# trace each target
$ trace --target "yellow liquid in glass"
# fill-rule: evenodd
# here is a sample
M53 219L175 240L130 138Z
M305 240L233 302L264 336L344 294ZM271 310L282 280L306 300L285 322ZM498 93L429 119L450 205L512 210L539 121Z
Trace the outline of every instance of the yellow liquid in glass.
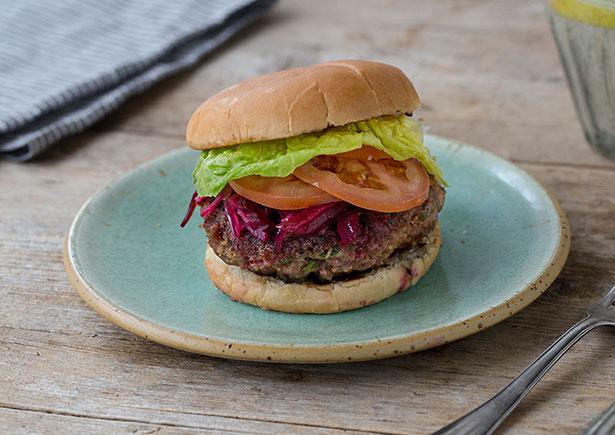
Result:
M588 24L600 27L615 28L615 0L550 0L551 7L559 14L567 18Z

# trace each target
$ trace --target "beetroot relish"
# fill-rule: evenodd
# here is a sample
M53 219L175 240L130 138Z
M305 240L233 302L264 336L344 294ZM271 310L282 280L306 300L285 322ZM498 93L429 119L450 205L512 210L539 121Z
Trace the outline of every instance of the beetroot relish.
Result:
M196 205L197 192L195 191L192 196L188 206L188 209L180 225L183 228L188 222L192 216L197 204Z
M317 205L303 209L290 211L286 212L276 225L277 231L274 247L278 251L287 235L310 235L317 234L325 230L329 225L333 223L337 217L342 211L346 207L346 203L340 201Z
M341 247L345 247L357 240L360 234L360 230L361 228L359 220L359 212L355 210L350 212L346 211L343 212L337 221L337 232L340 238Z
M355 241L360 233L359 211L348 211L348 204L341 201L321 204L298 210L278 210L266 207L249 200L239 195L227 187L214 198L199 197L195 191L190 201L187 213L180 225L184 227L190 219L197 205L201 207L201 215L204 219L222 203L234 236L239 237L245 231L261 241L268 241L273 237L274 247L277 251L285 239L291 235L312 235L321 233L334 224L340 238L340 243L344 247Z

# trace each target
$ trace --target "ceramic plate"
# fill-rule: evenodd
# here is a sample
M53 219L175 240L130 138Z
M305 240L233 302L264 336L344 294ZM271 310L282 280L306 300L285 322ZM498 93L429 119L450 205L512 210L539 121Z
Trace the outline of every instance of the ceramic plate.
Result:
M428 135L426 141L438 160L450 185L440 218L443 243L438 259L418 285L383 302L356 311L325 315L287 314L267 311L232 301L213 286L203 266L205 234L198 226L198 213L184 230L178 226L193 190L191 174L199 153L188 150L176 151L137 168L94 195L80 210L71 227L66 243L65 264L71 280L82 298L103 316L135 334L168 346L202 354L240 359L285 362L339 362L384 358L426 349L468 336L507 318L533 301L547 288L561 270L569 251L569 234L566 219L555 200L529 175L514 165L480 149Z

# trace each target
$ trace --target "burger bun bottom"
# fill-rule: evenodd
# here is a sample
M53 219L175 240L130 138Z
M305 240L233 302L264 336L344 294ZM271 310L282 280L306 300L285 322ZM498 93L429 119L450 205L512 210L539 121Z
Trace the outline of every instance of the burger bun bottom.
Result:
M260 275L227 263L217 256L211 247L207 245L205 259L205 266L213 283L233 300L258 306L264 309L290 313L316 313L320 314L335 313L357 309L379 302L405 290L416 284L432 265L439 252L441 241L439 223L423 241L423 246L410 249L396 255L391 263L350 279L321 284L305 282L286 282L274 277Z

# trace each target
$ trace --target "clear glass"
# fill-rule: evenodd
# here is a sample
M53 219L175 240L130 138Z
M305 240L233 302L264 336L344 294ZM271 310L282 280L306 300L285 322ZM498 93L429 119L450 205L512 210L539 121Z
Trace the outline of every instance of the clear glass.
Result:
M573 95L577 111L582 124L587 141L598 150L608 157L615 159L615 28L601 25L598 19L597 23L582 22L583 18L575 19L574 7L568 17L553 9L556 2L552 2L548 10L553 33L569 86ZM567 1L581 6L602 4L606 14L615 13L615 1L606 0L592 1ZM611 4L614 12L608 11Z

